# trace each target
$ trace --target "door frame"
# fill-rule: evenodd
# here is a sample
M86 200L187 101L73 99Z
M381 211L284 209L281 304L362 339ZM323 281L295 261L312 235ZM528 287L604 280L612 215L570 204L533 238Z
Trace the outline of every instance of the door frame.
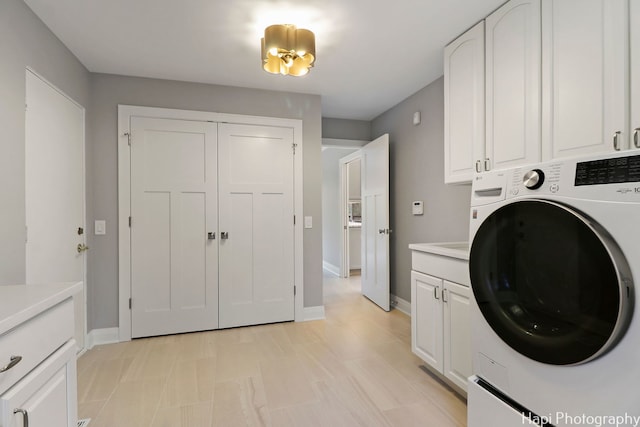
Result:
M358 160L362 161L362 149L358 150L340 159L339 158L340 177L339 175L340 197L340 203L341 231L342 235L340 249L340 276L347 279L350 275L350 265L349 252L350 244L348 220L349 182L348 165L353 162Z
M303 155L302 120L185 110L125 105L118 105L118 134L117 138L118 156L118 261L119 269L118 278L119 300L119 341L131 341L131 311L128 306L131 295L131 235L129 225L129 218L131 210L131 159L129 146L130 124L131 117L135 116L156 118L258 125L292 128L294 133L295 154L294 159L294 214L297 219L294 226L294 284L296 291L294 299L294 314L296 322L304 320L304 291L303 268L304 264L303 241Z
M79 108L82 112L82 166L82 206L83 210L82 215L84 231L83 239L85 246L88 242L89 238L87 211L86 160L86 111L85 107L59 88L49 80L28 65L25 69L25 105L26 103L26 85L27 73L30 73L39 79ZM84 354L88 347L88 304L87 279L88 275L87 268L87 254L85 250L83 254L82 266L83 270L82 278L83 286L83 314L84 318L83 325L83 339L82 348L78 348L78 355ZM25 115L25 130L26 128L26 113ZM25 277L26 275L26 266L25 268ZM25 220L26 218L26 210L25 212Z

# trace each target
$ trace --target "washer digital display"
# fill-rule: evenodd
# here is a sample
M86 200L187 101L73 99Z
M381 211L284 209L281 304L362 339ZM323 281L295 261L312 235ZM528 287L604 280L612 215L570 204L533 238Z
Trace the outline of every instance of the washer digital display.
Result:
M632 156L582 162L576 164L575 186L624 183L629 182L640 182L640 155Z

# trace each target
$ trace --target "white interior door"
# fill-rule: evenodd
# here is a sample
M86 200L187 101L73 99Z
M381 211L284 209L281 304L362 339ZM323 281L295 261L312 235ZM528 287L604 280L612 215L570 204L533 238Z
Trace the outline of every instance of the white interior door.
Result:
M293 129L289 128L232 124L219 124L219 162L220 246L220 328L294 320L294 168Z
M26 71L25 158L25 198L27 237L26 248L26 283L33 284L60 282L84 282L85 257L84 253L85 233L84 109L31 71ZM76 325L75 338L81 350L84 346L86 308L84 287L82 292L74 297Z
M216 123L133 117L131 121L131 284L132 306L132 337L159 335L218 328L218 250L216 233L217 219L217 178L216 174L217 154Z
M389 268L389 240L391 231L389 227L389 136L385 134L363 147L361 168L362 178L361 182L362 188L362 265L361 269L362 281L362 294L386 311L390 311Z

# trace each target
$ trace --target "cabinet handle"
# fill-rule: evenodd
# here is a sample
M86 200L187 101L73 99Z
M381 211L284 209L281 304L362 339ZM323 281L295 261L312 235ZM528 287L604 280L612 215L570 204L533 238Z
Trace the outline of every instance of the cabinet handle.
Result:
M484 160L484 167L485 171L489 171L491 169L491 165L489 157Z
M23 418L23 427L29 427L29 421L28 414L27 410L21 409L14 409L13 414L18 414L18 413L22 414Z
M475 168L477 173L481 173L482 172L481 167L481 162L482 161L478 160L476 162Z
M9 370L19 363L22 359L22 357L20 356L11 356L10 358L10 362L6 365L1 368L0 369L0 373L3 373Z
M216 236L216 233L214 232L208 232L207 235L207 239L210 240L215 240Z
M615 151L620 151L620 144L619 140L621 133L621 131L617 131L614 133L613 140L613 146Z
M439 287L434 287L434 297L437 301L438 300L440 299L438 295L438 293Z
M635 128L634 130L633 137L634 145L636 148L640 148L640 128Z
M444 289L442 291L442 298L443 302L447 303L448 301L448 299L446 299L446 295L447 291L448 290Z
M223 240L227 240L229 237L229 232L221 232L220 234L220 238Z

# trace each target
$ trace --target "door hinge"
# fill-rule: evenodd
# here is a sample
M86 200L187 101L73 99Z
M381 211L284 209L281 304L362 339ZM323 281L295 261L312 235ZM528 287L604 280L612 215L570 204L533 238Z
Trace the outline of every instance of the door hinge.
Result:
M292 143L293 154L297 153L296 152L296 148L298 144L296 143Z
M128 146L131 146L131 134L128 132L123 135L127 136L128 140Z
M128 226L131 227L132 223L132 218L130 215L128 218Z
M132 298L129 298L129 308L131 311L132 307Z

